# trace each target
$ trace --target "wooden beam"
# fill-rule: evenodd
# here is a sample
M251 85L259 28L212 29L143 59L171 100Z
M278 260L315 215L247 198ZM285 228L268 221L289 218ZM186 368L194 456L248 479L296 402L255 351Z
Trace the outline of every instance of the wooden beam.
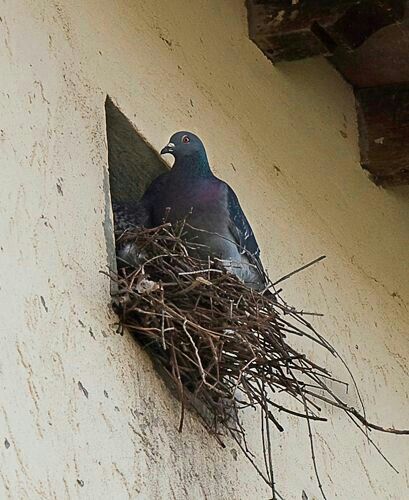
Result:
M406 0L247 0L249 36L272 62L287 61L324 54L355 89L358 114L362 166L370 172L375 182L384 185L409 184L409 64L407 55L409 48L409 17L405 19Z
M249 36L267 56L274 62L294 60L319 55L331 55L338 46L351 51L361 45L367 38L380 29L403 18L406 4L405 0L247 0L249 31Z
M355 91L357 105L360 140L361 160L362 167L369 171L376 183L384 186L409 184L409 84L404 85L394 85L379 87L359 89Z
M361 88L409 83L409 19L405 19L403 22L390 25L375 34L356 50L352 51L338 50L328 59L354 88Z

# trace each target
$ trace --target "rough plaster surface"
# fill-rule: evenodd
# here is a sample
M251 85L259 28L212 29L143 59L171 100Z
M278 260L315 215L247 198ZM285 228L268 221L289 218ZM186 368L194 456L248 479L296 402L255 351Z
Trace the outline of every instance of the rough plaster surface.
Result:
M324 252L328 261L291 280L285 289L288 299L307 309L326 313L316 324L346 357L358 380L372 421L409 427L408 396L409 313L408 308L409 207L407 190L385 191L373 185L359 167L353 93L329 65L320 59L273 67L247 38L244 2L237 0L160 1L102 0L2 0L0 12L0 238L1 391L0 408L0 498L231 499L268 498L268 491L230 442L223 451L192 416L188 416L183 435L177 433L179 409L141 350L128 337L115 335L115 318L109 309L109 282L101 272L107 264L106 222L110 216L106 190L107 171L104 102L108 93L152 145L159 149L176 129L187 128L199 133L206 143L215 171L235 187L258 235L265 263L275 278ZM407 438L373 435L401 473L394 474L342 414L331 410L331 423L316 425L318 465L330 499L400 499L408 497L409 446ZM320 497L313 477L305 423L282 417L287 432L275 435L274 448L277 484L285 499L300 499L303 489L310 499ZM335 360L323 356L338 376L347 376ZM307 352L320 361L323 355L308 346ZM254 429L258 418L249 413L249 428ZM346 398L357 405L353 389Z

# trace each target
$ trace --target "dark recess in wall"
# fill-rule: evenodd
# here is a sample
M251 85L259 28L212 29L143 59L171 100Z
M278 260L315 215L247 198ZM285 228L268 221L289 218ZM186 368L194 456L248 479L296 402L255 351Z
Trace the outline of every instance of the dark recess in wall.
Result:
M109 183L106 187L106 195L110 191L110 202L131 202L139 200L151 182L159 175L169 170L168 166L162 159L158 153L141 135L132 123L113 102L108 95L105 102L106 122L106 130L108 149ZM117 273L117 266L112 224L109 215L106 219L105 228L107 238L108 254L108 268ZM178 398L180 394L160 362L153 360L154 366L173 395ZM211 416L203 403L191 396L191 404L202 417L210 420ZM111 280L111 294L115 295L118 291L118 285ZM107 196L107 205L109 202L109 196Z
M140 199L146 189L153 179L169 169L156 151L145 140L138 132L132 123L119 109L108 96L105 103L106 119L106 128L108 148L109 179L111 196L111 200L116 202L125 201L135 201Z

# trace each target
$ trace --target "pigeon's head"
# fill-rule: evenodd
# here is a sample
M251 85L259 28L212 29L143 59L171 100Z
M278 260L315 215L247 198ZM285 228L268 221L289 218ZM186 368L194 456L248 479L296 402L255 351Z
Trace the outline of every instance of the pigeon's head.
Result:
M201 140L193 133L186 131L181 131L172 135L167 145L161 150L161 154L172 154L176 160L195 157L206 159L206 154L204 146Z

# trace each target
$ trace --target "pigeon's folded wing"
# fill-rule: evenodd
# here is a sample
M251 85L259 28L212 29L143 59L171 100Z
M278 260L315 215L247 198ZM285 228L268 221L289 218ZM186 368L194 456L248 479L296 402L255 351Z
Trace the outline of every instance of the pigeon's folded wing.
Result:
M245 254L254 265L262 272L263 268L260 258L260 250L252 229L241 207L237 196L227 183L227 195L228 211L230 219L229 223L229 227L241 254Z
M148 221L149 215L144 205L140 200L135 202L113 202L112 204L115 230L120 232L142 226L147 226L149 222Z
M168 172L157 177L149 186L142 197L140 201L112 202L114 218L115 230L118 231L123 231L142 226L147 227L152 227L152 207L157 201L162 189L166 183Z
M169 175L169 171L165 173L160 175L154 179L145 192L141 200L142 204L145 206L147 211L149 212L151 206L156 203L167 183Z

